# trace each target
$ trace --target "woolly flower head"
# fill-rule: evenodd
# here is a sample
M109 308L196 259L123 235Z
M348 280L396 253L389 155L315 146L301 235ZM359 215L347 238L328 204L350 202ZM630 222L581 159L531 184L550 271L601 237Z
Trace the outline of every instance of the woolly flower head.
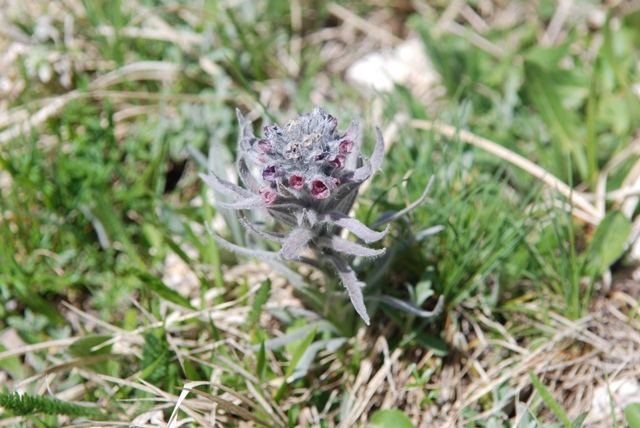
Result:
M302 115L288 122L283 128L276 124L263 127L264 138L257 138L248 132L242 134L241 146L247 159L259 168L261 177L265 183L258 191L265 203L270 205L275 203L278 198L294 198L307 201L310 205L319 205L317 201L335 199L345 193L337 191L342 183L349 182L352 171L347 168L347 159L352 157L358 134L358 127L356 122L344 133L339 133L337 118L325 113L321 107L315 107L311 113ZM350 162L351 167L357 162Z
M214 239L222 246L234 252L266 259L294 260L322 267L328 265L338 273L357 312L368 325L369 321L361 288L366 284L359 282L345 257L380 257L386 249L373 249L361 244L344 239L337 233L345 228L361 241L369 243L381 240L388 232L388 227L383 231L372 230L348 214L355 200L359 186L371 176L381 165L384 153L384 144L381 132L376 127L376 144L370 160L360 154L359 124L353 121L344 133L338 130L338 121L318 106L310 113L299 116L282 127L275 124L263 127L264 137L258 138L254 135L250 123L237 111L240 128L238 147L238 172L247 189L222 179L212 172L201 176L213 189L234 199L232 203L216 203L221 207L238 210L242 222L249 232L282 245L278 253L242 247L231 243L209 230ZM244 209L265 208L268 213L291 229L288 234L278 234L262 230L250 222L244 214ZM406 209L386 218L383 223L389 222L411 210L426 198L426 190L422 197ZM316 255L315 260L299 254L308 248Z

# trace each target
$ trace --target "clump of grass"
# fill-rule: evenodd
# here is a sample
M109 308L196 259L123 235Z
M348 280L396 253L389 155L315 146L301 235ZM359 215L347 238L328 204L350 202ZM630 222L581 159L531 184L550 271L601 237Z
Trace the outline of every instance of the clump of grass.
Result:
M111 416L100 409L91 407L83 406L73 403L66 402L52 397L42 396L35 396L27 394L9 393L0 393L0 406L3 407L8 416L14 415L19 416L32 416L36 413L48 415L64 415L76 417L80 416L93 419L102 420L106 420L111 419Z

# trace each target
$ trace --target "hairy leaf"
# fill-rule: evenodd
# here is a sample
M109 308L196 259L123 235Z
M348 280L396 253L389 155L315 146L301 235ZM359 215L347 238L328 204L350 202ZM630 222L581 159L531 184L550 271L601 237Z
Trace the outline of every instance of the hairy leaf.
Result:
M301 250L306 246L313 237L313 233L308 229L302 228L298 228L293 230L291 234L287 238L282 247L280 253L285 260L290 260L296 257Z
M355 309L367 325L370 325L370 319L367 313L361 288L366 285L363 283L358 281L354 272L345 260L336 256L331 256L327 258L335 268L347 290L351 301Z
M383 232L377 232L369 228L355 218L350 217L338 212L330 212L323 217L321 221L339 226L348 230L359 238L364 240L365 242L369 243L378 241L388 234L389 230L389 225Z
M387 249L372 249L364 246L344 239L336 235L329 238L323 237L319 238L318 243L319 247L330 249L354 256L367 257L377 257L383 255Z

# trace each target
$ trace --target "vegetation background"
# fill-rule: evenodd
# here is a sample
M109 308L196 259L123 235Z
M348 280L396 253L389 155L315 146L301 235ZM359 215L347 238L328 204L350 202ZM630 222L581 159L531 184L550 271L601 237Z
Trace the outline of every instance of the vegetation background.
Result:
M0 426L270 426L471 427L640 426L640 317L636 263L640 255L638 209L640 182L640 2L632 1L378 0L374 1L246 0L0 0ZM395 224L383 244L390 250L374 264L352 262L363 280L372 324L364 327L335 278L295 265L277 267L219 250L204 228L205 222L234 243L252 246L235 217L212 206L213 196L196 174L211 169L235 181L236 106L259 127L275 121L281 124L317 105L338 118L342 130L353 119L361 119L366 154L371 152L374 125L382 127L388 150L383 167L360 196L354 215L366 224L417 199L431 176L436 177L429 201ZM443 295L445 310L436 318L422 319L379 302L380 294L391 295L428 310ZM443 225L440 233L426 237L429 227Z

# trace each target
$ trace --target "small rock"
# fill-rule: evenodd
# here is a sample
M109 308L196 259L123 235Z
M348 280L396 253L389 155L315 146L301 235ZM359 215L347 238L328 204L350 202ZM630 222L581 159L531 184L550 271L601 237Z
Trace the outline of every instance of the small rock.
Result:
M366 91L374 91L389 92L394 88L394 84L400 84L410 89L418 98L427 91L438 84L440 78L426 54L425 48L421 41L414 38L405 41L389 51L382 51L370 53L354 63L346 72L347 80Z

